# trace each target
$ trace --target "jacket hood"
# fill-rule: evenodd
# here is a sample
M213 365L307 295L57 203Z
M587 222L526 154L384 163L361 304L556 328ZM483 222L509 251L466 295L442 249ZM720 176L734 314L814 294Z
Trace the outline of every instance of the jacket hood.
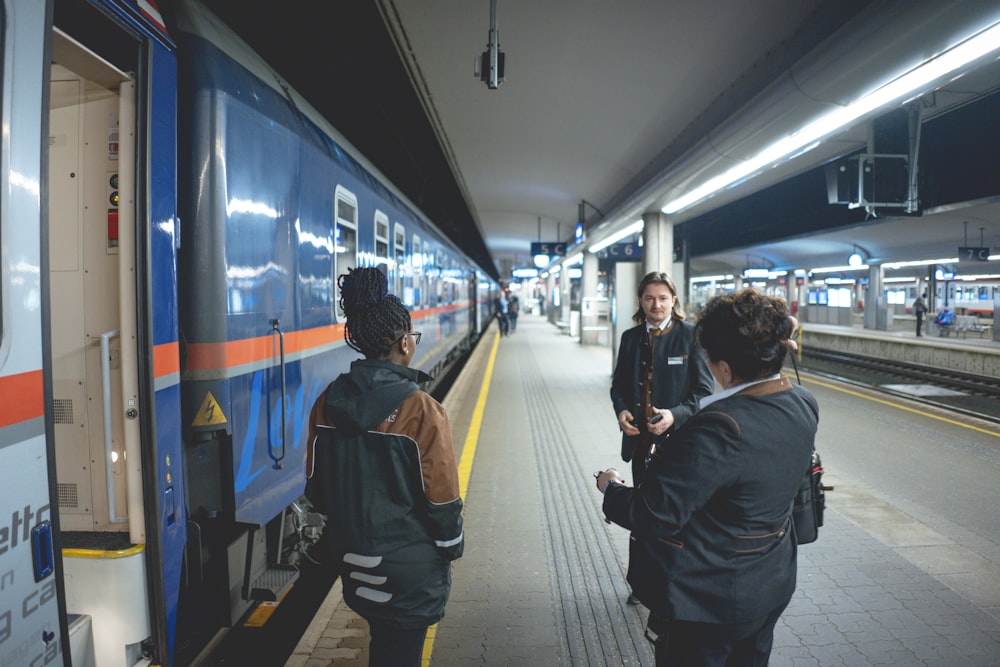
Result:
M339 428L355 433L371 430L393 413L408 396L419 390L418 384L430 381L432 377L422 371L381 360L362 359L353 362L349 372L338 377L328 388L324 407L327 418Z

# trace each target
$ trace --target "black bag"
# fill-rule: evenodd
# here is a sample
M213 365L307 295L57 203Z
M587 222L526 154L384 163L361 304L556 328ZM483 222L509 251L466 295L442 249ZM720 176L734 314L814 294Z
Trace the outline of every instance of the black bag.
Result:
M811 462L794 499L792 516L798 544L807 544L815 541L818 536L818 530L823 524L823 518L825 507L825 489L822 483L823 467L818 453L815 449L812 454Z

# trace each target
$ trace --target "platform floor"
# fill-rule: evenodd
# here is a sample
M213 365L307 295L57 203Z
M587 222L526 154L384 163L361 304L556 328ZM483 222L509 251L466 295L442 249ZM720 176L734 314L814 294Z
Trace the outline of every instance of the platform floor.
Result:
M428 635L424 664L438 666L558 666L653 665L651 650L643 635L645 610L626 605L627 532L603 521L591 472L611 466L629 470L619 457L619 434L610 403L611 350L607 347L581 345L541 318L524 315L515 334L501 339L492 333L483 340L445 403L452 421L464 489L467 550L453 568L453 590L444 618ZM817 443L827 469L828 508L819 541L800 548L798 590L776 629L771 667L899 665L1000 667L1000 489L1000 426L951 416L804 375L803 381L819 400L822 415ZM285 667L366 666L367 626L342 601L336 584Z

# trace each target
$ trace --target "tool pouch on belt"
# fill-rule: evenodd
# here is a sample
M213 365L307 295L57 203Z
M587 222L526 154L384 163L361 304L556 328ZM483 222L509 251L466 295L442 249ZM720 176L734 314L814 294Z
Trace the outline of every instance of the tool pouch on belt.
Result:
M825 494L822 482L823 467L818 452L814 450L809 468L806 472L794 499L792 516L798 544L807 544L815 541L818 536L818 530L823 524L823 518L825 507Z

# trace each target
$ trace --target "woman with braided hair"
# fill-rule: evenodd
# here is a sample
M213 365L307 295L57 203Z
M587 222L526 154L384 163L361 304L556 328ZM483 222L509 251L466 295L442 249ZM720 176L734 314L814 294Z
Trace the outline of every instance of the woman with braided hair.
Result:
M377 268L358 268L339 277L341 307L346 316L345 339L350 347L364 355L325 389L313 408L310 421L307 496L327 518L324 541L331 566L342 581L345 602L370 623L370 666L419 667L427 628L442 618L451 587L451 561L462 555L464 544L457 466L449 421L442 405L417 386L432 379L425 373L409 367L422 334L412 330L411 314L397 297L388 293L386 276Z

